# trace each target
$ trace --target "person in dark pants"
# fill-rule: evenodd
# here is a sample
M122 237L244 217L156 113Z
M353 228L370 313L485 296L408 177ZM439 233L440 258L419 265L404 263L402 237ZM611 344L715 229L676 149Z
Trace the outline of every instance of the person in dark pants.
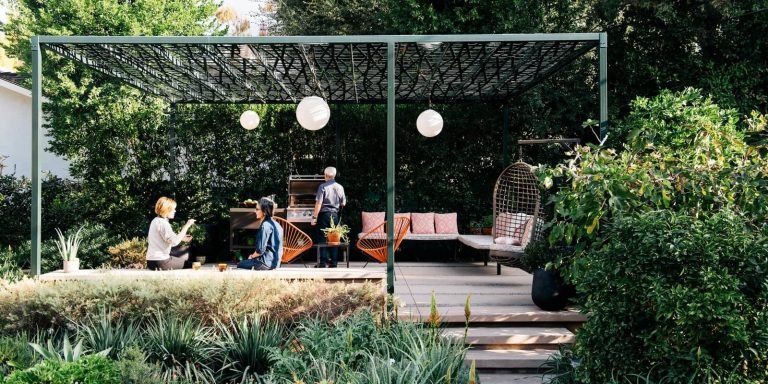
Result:
M157 215L151 222L147 237L148 241L148 246L146 254L147 268L151 270L170 270L188 268L192 265L187 266L188 256L179 257L171 256L170 254L172 247L177 245L182 241L191 241L191 237L187 233L190 227L195 223L195 219L189 219L182 228L178 234L174 232L169 220L175 217L177 204L175 200L167 197L162 197L157 200L155 207L155 211Z
M269 198L261 198L258 203L256 210L257 219L262 222L256 235L255 250L247 259L238 263L238 268L257 270L272 270L280 267L283 250L282 244L283 234L283 230L279 223L272 220L274 204Z
M328 228L332 219L335 224L339 224L340 217L339 212L346 204L346 198L343 186L335 181L337 172L335 167L327 167L324 171L325 182L319 186L316 195L316 201L311 223L312 226L316 226L315 243L325 242L325 237L322 229ZM338 248L331 248L329 249L324 249L320 257L320 262L314 267L319 268L325 268L327 263L329 268L336 268L338 259ZM328 262L328 254L330 251L330 262Z

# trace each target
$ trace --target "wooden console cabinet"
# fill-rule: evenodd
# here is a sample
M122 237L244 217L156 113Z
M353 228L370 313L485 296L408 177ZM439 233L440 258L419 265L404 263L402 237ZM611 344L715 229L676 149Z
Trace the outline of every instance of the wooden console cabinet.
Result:
M230 234L229 249L231 253L237 250L252 250L255 244L248 244L249 239L254 239L256 232L259 228L259 224L256 219L256 208L230 208ZM274 215L279 217L283 217L286 209L280 208L275 210Z

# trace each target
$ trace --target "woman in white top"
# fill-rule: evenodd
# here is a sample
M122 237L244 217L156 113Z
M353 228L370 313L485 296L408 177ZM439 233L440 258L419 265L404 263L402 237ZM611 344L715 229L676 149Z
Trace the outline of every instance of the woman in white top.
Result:
M147 262L147 268L151 270L163 270L180 269L184 268L188 256L176 257L170 256L171 247L178 245L182 241L190 241L191 237L187 235L187 232L194 223L195 219L189 219L177 235L173 230L168 220L174 218L177 204L175 200L167 197L162 197L156 202L155 211L158 216L152 220L148 234L148 247L146 256Z

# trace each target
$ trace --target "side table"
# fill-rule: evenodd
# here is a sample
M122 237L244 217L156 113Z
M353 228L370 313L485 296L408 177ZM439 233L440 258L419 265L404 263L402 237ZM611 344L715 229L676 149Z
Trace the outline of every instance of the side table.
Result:
M349 243L346 242L334 243L331 244L323 242L324 243L318 243L313 245L317 250L317 264L321 263L320 262L321 250L324 248L339 248L344 255L343 259L341 261L346 263L346 267L349 268Z

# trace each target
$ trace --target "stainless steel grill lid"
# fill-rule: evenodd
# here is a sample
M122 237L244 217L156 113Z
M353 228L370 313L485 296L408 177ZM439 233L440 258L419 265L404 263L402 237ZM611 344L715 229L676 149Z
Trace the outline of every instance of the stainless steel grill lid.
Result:
M288 182L288 205L286 209L286 219L291 222L305 222L309 223L314 209L315 199L315 194L319 185L325 181L323 175L290 175Z

